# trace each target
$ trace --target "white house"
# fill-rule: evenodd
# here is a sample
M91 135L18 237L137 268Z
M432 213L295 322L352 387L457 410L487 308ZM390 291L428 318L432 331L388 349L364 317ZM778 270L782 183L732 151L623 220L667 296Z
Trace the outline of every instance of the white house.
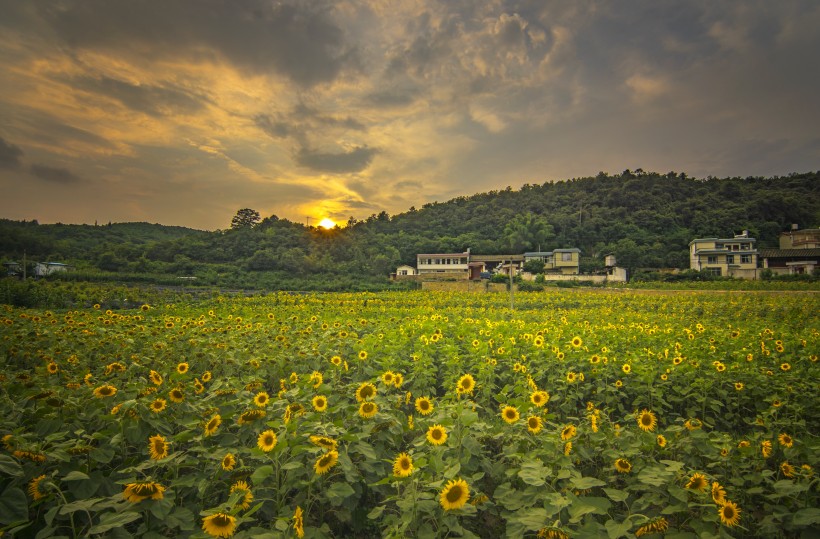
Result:
M34 268L34 275L38 277L48 276L55 273L62 272L66 271L69 267L67 264L55 262L38 262Z

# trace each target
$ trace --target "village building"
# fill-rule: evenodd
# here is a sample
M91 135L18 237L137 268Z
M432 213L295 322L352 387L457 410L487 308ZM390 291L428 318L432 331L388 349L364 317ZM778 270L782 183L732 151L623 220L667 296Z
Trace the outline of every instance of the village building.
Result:
M760 249L760 256L763 268L779 275L812 274L816 271L820 264L820 229L800 229L795 223L789 231L780 234L779 243L780 249Z
M731 277L747 279L758 279L758 252L755 246L756 239L749 236L748 231L744 230L741 234L736 235L732 238L701 238L692 240L689 244L690 258L690 268L699 271L709 273L716 276Z

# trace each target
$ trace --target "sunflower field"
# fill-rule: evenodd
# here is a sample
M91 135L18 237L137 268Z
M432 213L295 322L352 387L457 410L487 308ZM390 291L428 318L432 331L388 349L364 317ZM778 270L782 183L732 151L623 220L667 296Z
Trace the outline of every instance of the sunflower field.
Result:
M513 311L506 295L429 292L286 294L167 299L147 297L138 309L107 306L102 286L96 303L68 309L0 308L0 531L13 537L255 537L548 537L816 537L820 530L820 497L818 493L820 302L817 293L555 290L517 295Z

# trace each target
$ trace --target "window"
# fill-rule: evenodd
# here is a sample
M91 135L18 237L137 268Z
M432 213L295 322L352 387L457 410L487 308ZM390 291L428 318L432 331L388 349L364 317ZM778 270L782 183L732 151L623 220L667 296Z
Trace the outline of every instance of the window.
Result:
M704 272L711 275L720 276L721 274L721 268L705 268Z
M425 262L429 265L433 264L432 263L432 259L431 258L427 258L427 262Z
M752 255L741 255L741 263L744 264L751 264L752 262Z
M724 249L724 244L722 243L716 243L715 246L716 249Z
M728 255L727 254L726 259L727 264L734 264L734 255Z
M708 256L707 259L707 264L717 264L717 256Z
M572 253L562 253L562 261L572 261Z
M749 243L742 243L740 246L741 250L750 250L751 248L751 244Z

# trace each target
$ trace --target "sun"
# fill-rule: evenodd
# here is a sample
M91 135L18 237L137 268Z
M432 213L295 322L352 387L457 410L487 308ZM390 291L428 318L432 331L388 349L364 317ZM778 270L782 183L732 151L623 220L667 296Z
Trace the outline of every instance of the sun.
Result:
M319 226L326 229L331 229L335 227L336 223L332 220L328 218L324 218L319 222L318 226Z

